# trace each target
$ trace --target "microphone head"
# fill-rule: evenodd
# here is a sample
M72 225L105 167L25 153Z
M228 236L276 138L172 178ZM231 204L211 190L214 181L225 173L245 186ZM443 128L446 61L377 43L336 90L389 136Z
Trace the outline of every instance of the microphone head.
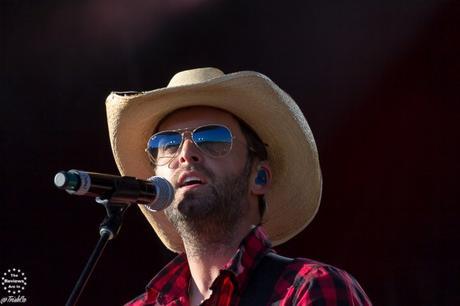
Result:
M173 187L169 181L163 177L153 176L148 179L148 181L152 182L156 189L156 197L154 201L150 204L146 205L147 209L154 212L160 211L164 209L169 206L172 202L174 198L175 193Z

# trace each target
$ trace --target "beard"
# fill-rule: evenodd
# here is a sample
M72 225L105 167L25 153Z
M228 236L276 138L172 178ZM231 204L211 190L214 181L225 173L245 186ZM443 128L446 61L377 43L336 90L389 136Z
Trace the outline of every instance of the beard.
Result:
M252 162L247 161L241 174L233 175L229 175L222 177L218 177L199 164L187 170L195 170L200 172L207 176L208 180L208 184L202 186L197 190L191 190L184 193L182 198L176 199L169 207L165 209L165 213L169 220L174 226L182 238L189 252L193 252L193 248L202 252L212 246L230 243L232 239L232 235L248 206L247 196L249 187L248 180Z

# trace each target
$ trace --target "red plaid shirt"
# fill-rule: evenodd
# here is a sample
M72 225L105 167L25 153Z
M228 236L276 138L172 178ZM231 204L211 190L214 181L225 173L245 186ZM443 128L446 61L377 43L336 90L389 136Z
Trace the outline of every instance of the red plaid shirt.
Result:
M271 295L269 305L285 306L290 305L371 305L370 301L356 280L346 272L331 266L307 259L299 258L288 264L278 280L273 291L266 293ZM216 305L220 306L231 305L238 305L241 294L245 290L251 273L266 253L270 251L270 243L261 228L257 227L243 241L235 256L227 263L211 286L212 295L201 304L207 306ZM146 292L125 305L130 306L162 305L175 306L189 305L188 286L191 275L185 254L181 254L174 259L157 274L146 287Z

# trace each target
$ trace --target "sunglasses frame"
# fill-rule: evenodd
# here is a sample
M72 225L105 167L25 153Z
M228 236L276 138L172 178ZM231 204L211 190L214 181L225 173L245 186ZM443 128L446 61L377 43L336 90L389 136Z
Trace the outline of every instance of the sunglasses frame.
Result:
M167 164L177 157L177 156L182 149L185 140L187 136L183 136L187 133L189 135L188 137L199 151L209 157L216 158L222 158L228 155L232 151L234 141L239 141L235 136L234 138L232 131L228 126L221 124L205 124L207 125L202 125L195 128L187 128L171 130L166 130L158 132L149 137L147 143L147 147L145 150L151 161L154 165L158 166L162 166ZM211 154L205 151L197 144L193 138L193 135L198 129L206 127L213 127L213 126L225 128L229 132L231 141L229 150L225 154L217 156ZM181 141L179 146L176 152L169 158L164 158L168 160L163 163L158 163L158 159L154 158L151 153L149 149L149 143L152 138L160 134L165 133L177 133L181 135Z

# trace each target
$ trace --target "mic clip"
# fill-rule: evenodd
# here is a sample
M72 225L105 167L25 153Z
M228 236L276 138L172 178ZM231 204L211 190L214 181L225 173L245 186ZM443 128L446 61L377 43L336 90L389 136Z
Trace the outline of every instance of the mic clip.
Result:
M120 231L123 219L124 214L129 207L135 203L130 199L134 198L128 195L134 193L129 188L129 184L127 184L126 188L115 188L95 198L95 202L105 207L106 212L106 216L99 226L99 232L102 237L105 234L109 234L108 240L111 240L117 236ZM136 180L133 178L134 182Z

